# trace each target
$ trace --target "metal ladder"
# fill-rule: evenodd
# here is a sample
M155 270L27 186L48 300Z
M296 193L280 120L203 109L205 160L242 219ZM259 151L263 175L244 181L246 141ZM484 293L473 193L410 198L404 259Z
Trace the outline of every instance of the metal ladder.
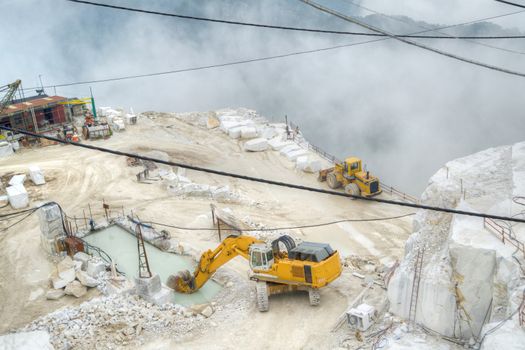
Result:
M424 251L423 249L419 249L417 253L415 264L413 283L412 287L410 303L409 314L409 326L414 325L416 320L417 304L418 298L419 288L421 277L421 272L422 268Z
M137 241L138 254L139 262L139 278L151 278L152 276L150 269L148 260L141 228L142 223L140 221L137 216L138 223L136 225L135 230Z

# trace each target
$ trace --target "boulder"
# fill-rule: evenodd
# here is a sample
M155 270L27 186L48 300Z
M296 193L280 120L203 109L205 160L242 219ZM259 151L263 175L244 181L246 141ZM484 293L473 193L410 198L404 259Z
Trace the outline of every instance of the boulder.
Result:
M91 258L91 256L83 252L77 252L73 257L73 259L74 261L78 261L82 263L81 270L82 270L86 271L88 262Z
M319 160L314 160L305 155L296 158L296 168L305 172L310 173L316 173L322 169L322 162Z
M11 186L22 185L24 184L26 177L26 175L24 174L20 174L18 175L14 175L10 180L8 184Z
M228 130L228 134L230 138L237 139L241 137L241 131L243 127L242 126L239 126L231 128Z
M11 186L6 188L8 199L10 204L13 209L21 209L27 207L29 204L29 199L28 194L26 190L23 185L17 185L15 186Z
M212 307L209 305L207 305L200 313L207 318L208 318L212 315L214 311Z
M303 168L303 171L309 173L315 173L319 172L322 168L322 162L319 160L309 160L308 164Z
M43 171L37 166L30 166L29 169L29 174L32 182L36 185L41 185L45 184L45 179Z
M206 124L207 129L214 129L220 126L220 122L217 118L216 116L208 116Z
M274 137L278 135L278 134L275 128L271 127L266 127L262 129L260 133L260 136L269 140L274 138Z
M62 261L57 264L57 269L58 277L65 280L71 281L75 279L75 265L69 256L66 256Z
M184 184L181 189L181 194L187 195L190 196L202 197L206 197L210 196L211 192L210 191L210 186L205 184L187 183L189 184Z
M287 159L291 161L295 161L298 157L308 155L309 152L307 150L303 149L296 149L298 150L294 150L287 153L286 154Z
M231 194L229 187L229 186L225 185L227 186L222 186L214 189L211 191L212 197L217 200L224 200L230 198Z
M95 287L101 283L96 279L90 276L85 272L83 271L77 271L76 273L76 277L79 282L83 285L90 288Z
M264 151L268 149L268 141L264 138L256 138L246 142L244 145L244 150L246 151L257 152Z
M99 273L105 271L106 267L104 262L100 260L96 259L92 259L88 261L86 271L88 275L95 278L98 277Z
M304 170L304 169L308 163L308 156L298 156L296 160L296 168L300 170Z
M65 294L74 296L78 298L81 297L87 293L87 287L83 285L78 281L74 281L69 283L65 288Z
M4 141L0 141L0 157L6 157L11 155L14 153L13 150L11 143Z
M51 300L57 300L64 296L65 295L65 291L62 289L50 289L46 294L46 299Z
M66 279L60 278L56 272L54 272L51 276L50 278L54 289L60 289L64 288L67 284L75 280L75 276L73 273L73 278L71 278L71 274L68 274L67 276L68 278Z
M294 144L293 142L289 141L283 141L281 137L280 136L278 137L272 138L272 139L268 141L268 142L270 146L273 150L278 151L282 150L283 148Z
M284 156L286 156L286 154L297 150L301 150L301 149L297 144L293 143L289 143L289 144L285 146L280 149L280 154Z
M244 139L249 139L257 137L257 130L255 127L251 126L243 126L245 127L241 127L241 138Z

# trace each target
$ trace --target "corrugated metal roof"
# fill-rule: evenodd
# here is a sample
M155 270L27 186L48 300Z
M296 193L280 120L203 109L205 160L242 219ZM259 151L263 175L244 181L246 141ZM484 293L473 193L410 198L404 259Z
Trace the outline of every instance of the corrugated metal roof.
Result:
M53 105L59 102L67 101L67 97L57 96L50 96L31 100L26 102L24 102L8 105L0 115L1 117L29 110L31 108L43 108L49 105Z

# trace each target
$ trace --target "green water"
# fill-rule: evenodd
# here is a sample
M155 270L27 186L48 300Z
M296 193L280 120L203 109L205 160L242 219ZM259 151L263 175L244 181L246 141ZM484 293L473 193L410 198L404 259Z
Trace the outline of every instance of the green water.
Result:
M85 241L92 245L100 248L106 252L115 262L119 270L124 272L129 279L138 276L138 258L137 241L134 235L118 226L114 225L102 230L84 237ZM178 255L162 251L154 246L146 242L145 246L147 254L151 272L159 274L161 281L165 284L167 279L171 274L175 274L179 271L186 270L193 272L195 266L192 260L188 257ZM195 304L207 303L217 294L221 287L218 283L210 280L198 291L192 294L184 294L173 292L173 299L175 303L181 304L187 306Z

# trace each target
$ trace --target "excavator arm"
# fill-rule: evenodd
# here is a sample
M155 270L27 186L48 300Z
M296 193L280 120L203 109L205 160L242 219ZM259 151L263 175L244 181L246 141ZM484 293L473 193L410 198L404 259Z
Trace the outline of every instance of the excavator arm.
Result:
M249 260L249 249L252 244L263 242L252 237L240 235L241 236L230 236L223 240L219 246L214 250L208 250L202 254L193 275L188 270L180 272L176 275L172 275L168 278L167 285L178 292L190 294L198 290L210 279L217 269L235 257L239 255Z

